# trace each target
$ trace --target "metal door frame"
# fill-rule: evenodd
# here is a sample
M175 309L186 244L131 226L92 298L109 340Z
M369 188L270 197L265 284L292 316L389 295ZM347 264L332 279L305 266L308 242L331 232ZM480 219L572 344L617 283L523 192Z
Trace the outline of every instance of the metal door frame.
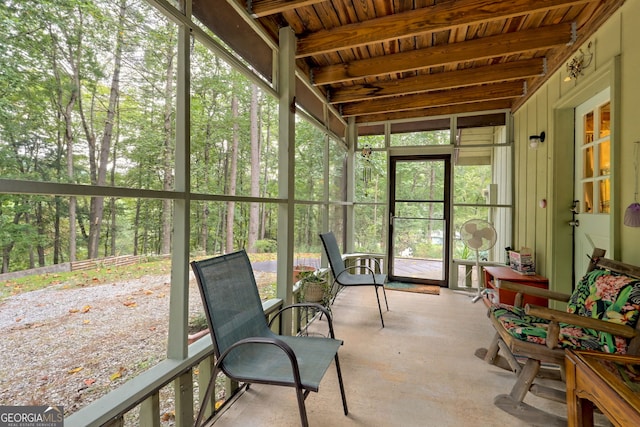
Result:
M389 220L387 260L388 271L390 280L394 280L399 279L403 281L411 283L432 284L444 287L448 287L449 274L451 235L451 225L452 199L451 190L452 154L437 154L389 155L389 193L388 204ZM442 261L443 276L443 280L423 279L394 275L393 270L393 262L394 256L393 245L394 241L393 233L394 229L393 222L396 200L395 196L396 190L396 181L395 174L397 162L409 162L410 161L444 161L444 198L441 202L443 203L443 218L444 223L443 250L444 257Z

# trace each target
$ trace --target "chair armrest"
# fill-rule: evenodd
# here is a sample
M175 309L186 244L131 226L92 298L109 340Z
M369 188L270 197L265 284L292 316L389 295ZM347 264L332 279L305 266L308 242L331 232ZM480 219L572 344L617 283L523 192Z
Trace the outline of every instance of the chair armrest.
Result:
M330 337L335 339L335 336L333 326L333 321L331 313L328 309L320 304L314 303L295 303L284 307L275 313L269 322L268 326L271 328L273 321L281 315L284 311L295 308L313 308L322 311L325 316L327 317L330 335Z
M233 344L223 353L222 353L214 366L214 373L213 377L215 377L216 370L222 363L228 354L234 349L243 345L250 344L262 344L275 346L280 348L283 352L290 360L294 381L297 386L301 387L301 377L298 362L295 354L292 348L282 340L278 338L256 337L250 337L238 341Z
M345 271L356 270L366 270L367 272L366 274L376 275L375 270L368 266L356 265L352 265L354 266L346 266L345 270L343 270L340 274L344 273Z
M557 301L568 302L570 298L570 295L563 293L552 291L545 289L514 282L512 282L505 280L500 280L496 286L500 289L507 290L519 293L521 293L533 296L541 297Z
M638 331L630 326L587 317L539 306L527 304L525 307L525 313L534 316L549 320L553 322L561 322L585 328L593 329L604 332L610 333L616 336L620 336L626 338L631 338L635 337Z
M301 389L302 385L300 369L296 356L291 347L282 340L277 338L257 337L252 337L240 340L231 345L221 354L216 359L210 381L207 387L202 401L208 401L211 395L215 395L216 376L219 369L224 371L223 362L229 353L236 348L248 344L262 344L275 346L281 349L284 354L289 360L291 366L293 379L296 388ZM205 411L198 411L198 414L194 426L201 426L201 422ZM247 380L247 378L242 378L242 380ZM257 378L251 378L253 381Z

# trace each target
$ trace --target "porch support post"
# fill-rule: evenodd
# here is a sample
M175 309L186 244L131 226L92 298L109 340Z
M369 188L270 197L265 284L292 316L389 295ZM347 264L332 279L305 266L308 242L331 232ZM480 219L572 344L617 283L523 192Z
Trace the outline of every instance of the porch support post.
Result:
M184 25L179 25L177 69L176 143L175 154L175 190L184 194L184 198L175 200L174 210L171 278L169 324L167 358L172 359L185 359L188 354L187 348L188 322L189 244L189 216L190 166L189 161L190 141L189 137L190 119L189 89L190 71L190 30ZM184 0L187 4L190 13L190 0Z
M294 199L295 189L294 185L295 135L295 55L296 39L293 31L290 27L280 28L279 35L278 70L277 77L279 100L279 143L278 147L279 163L279 175L278 180L279 198L288 200L285 204L280 204L278 209L277 254L277 297L281 299L287 304L293 302L293 285L292 281L294 244L294 214L295 210ZM287 310L282 320L282 330L284 335L290 335L292 331L291 311Z
M177 75L176 90L177 95L176 114L175 181L175 191L183 194L184 198L177 198L174 202L174 210L172 256L168 344L167 358L181 360L188 358L189 247L190 223L190 164L189 160L190 144L190 31L187 25L179 24L178 29ZM190 425L193 421L193 384L191 371L174 380L176 426ZM183 11L189 20L191 16L191 0L181 0Z
M355 175L356 164L355 166L356 157L355 153L357 137L357 127L355 123L355 117L349 117L346 137L347 147L347 166L345 171L346 187L346 203L347 201L346 211L345 232L346 244L345 252L350 253L354 252L354 244L353 246L355 231L354 233L355 221L354 204L355 196Z

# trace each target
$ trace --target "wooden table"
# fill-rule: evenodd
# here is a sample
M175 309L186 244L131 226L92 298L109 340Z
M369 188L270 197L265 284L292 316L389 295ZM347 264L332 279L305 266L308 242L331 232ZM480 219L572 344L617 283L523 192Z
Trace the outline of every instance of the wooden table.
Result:
M495 290L498 296L498 302L514 305L515 297L516 293L514 292L498 288L499 281L507 281L545 289L548 289L548 278L538 275L523 275L506 266L486 266L484 269L486 286ZM526 304L532 304L546 307L549 301L545 298L528 295L524 295L523 307Z
M640 356L633 356L615 355L597 352L571 350L567 350L565 359L567 396L568 426L593 427L593 411L594 405L598 407L614 425L623 427L634 426L640 426ZM634 372L639 376L634 380L624 381L620 372Z

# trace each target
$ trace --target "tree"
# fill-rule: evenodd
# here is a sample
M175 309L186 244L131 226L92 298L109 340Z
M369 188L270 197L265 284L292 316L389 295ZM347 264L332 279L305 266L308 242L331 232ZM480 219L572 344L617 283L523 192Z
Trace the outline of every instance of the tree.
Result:
M173 102L174 91L173 86L174 76L175 44L171 37L166 44L165 58L166 64L165 86L164 99L165 104L164 109L164 124L163 128L164 132L163 169L163 189L169 191L173 189L174 144L173 119L173 115L174 111ZM160 254L169 254L171 249L172 205L171 200L163 199L162 204L161 219ZM166 33L171 35L171 30L169 24L167 24Z
M255 197L259 196L260 184L260 151L259 128L259 119L258 88L254 83L251 88L250 121L251 154L250 167L251 186L250 190L251 196ZM249 252L255 252L256 248L255 243L258 238L259 226L259 205L256 203L250 203L248 242L247 246Z
M177 26L155 9L143 2L103 0L14 0L0 3L0 30L5 36L0 54L0 171L2 178L173 191L175 107L175 60ZM192 52L192 143L191 176L192 190L206 194L232 196L277 197L277 103L194 38ZM135 254L170 251L172 201L147 198L115 198L5 195L0 202L0 241L6 270L124 252ZM209 201L193 203L193 246L208 251L226 251L240 246L253 247L258 239L275 237L277 205L266 203L234 203ZM306 175L304 168L317 168L318 138L309 139L314 161L300 169L305 182L312 190L309 199L321 197L322 189L316 171ZM313 236L319 219L315 207L310 209L306 236Z
M239 114L238 98L234 91L232 95L231 108L233 122L232 143L229 154L230 158L229 183L228 195L232 196L236 196L238 155L239 139L240 139L238 118ZM225 249L227 253L232 252L234 248L234 231L235 209L235 202L229 201L227 205L226 236L226 244Z
M127 0L120 0L119 9L116 42L114 49L113 72L104 128L99 148L95 144L95 135L90 129L90 125L86 120L86 116L82 113L83 123L89 144L89 152L91 175L91 181L93 185L104 186L106 182L109 155L111 148L114 124L119 95L120 75L124 38L124 26L127 8ZM98 256L101 227L103 219L104 197L91 197L90 224L88 246L88 258L94 258Z

